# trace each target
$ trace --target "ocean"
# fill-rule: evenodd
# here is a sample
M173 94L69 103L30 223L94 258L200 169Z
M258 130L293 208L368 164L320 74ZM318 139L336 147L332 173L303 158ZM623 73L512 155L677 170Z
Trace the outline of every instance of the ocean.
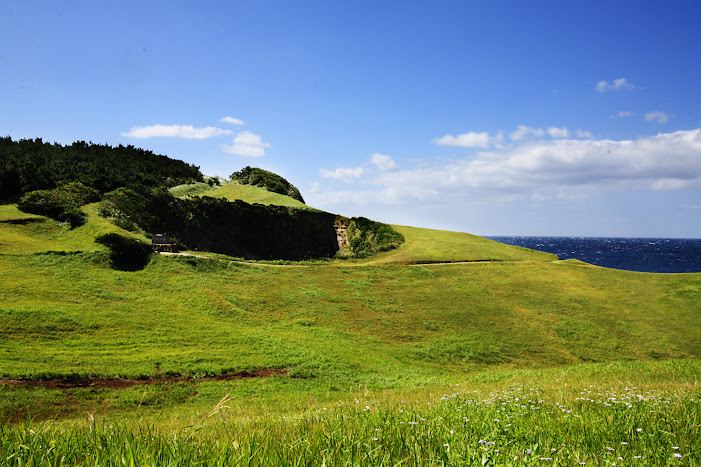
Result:
M592 264L605 267L632 271L662 273L684 273L701 272L701 239L622 238L572 237L535 237L513 236L492 236L488 238L504 243L556 254L561 260L574 258Z

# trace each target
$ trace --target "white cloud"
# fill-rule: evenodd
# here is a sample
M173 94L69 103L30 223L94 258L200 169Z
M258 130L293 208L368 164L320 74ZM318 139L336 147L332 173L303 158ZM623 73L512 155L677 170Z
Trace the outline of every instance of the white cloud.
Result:
M376 166L379 170L384 171L388 171L397 168L397 164L394 162L390 156L378 153L374 153L371 157L371 163Z
M633 112L629 111L619 111L617 114L611 115L611 118L624 118L633 116Z
M492 139L495 145L499 146L499 145L503 144L504 140L504 134L502 130L499 130L495 136Z
M575 133L578 138L585 138L589 139L593 138L593 134L591 132L582 130L581 129L577 129Z
M595 90L600 93L603 93L614 90L621 90L625 89L630 90L637 87L630 83L624 78L617 79L611 84L603 80L597 83Z
M533 128L523 125L518 125L517 130L511 133L510 136L511 140L516 141L520 141L530 136L541 137L545 135L544 130L537 128Z
M450 135L446 135L440 138L437 138L432 141L434 144L452 146L485 148L489 146L490 142L489 136L487 132L475 133L477 132L468 132L470 133L461 134L456 136Z
M701 129L666 133L630 140L587 140L567 139L527 142L510 146L503 150L487 151L451 163L419 168L378 173L357 191L320 191L315 202L325 205L335 202L407 205L416 200L446 203L450 200L469 199L513 200L520 199L575 199L610 190L677 190L701 187Z
M227 134L231 134L232 130L226 130L215 127L208 127L196 128L191 125L166 125L156 124L158 125L132 127L128 132L123 132L122 136L140 139L145 139L155 137L171 137L189 139L205 139Z
M644 117L646 121L655 121L661 124L665 123L669 120L669 116L664 112L660 111L652 111L647 113Z
M368 171L368 170L362 167L344 168L337 168L333 170L324 169L320 169L319 172L320 177L327 179L333 179L348 182L355 180L368 175L391 171L398 168L398 166L390 156L377 153L373 153L370 158L370 162L375 168Z
M261 142L261 136L247 131L243 131L236 136L233 141L234 145L226 145L222 146L222 150L227 153L249 157L261 157L265 155L265 148L271 147L271 144Z
M234 118L229 116L225 117L224 117L219 120L221 122L237 125L243 125L245 122L239 119Z
M357 167L353 168L338 168L334 170L320 169L319 174L322 178L327 178L345 181L349 181L352 179L358 178L363 176L365 172L362 167Z
M677 190L686 188L692 184L692 181L688 180L674 179L661 179L652 183L651 188L652 190L657 191Z
M566 128L549 127L546 131L551 137L556 138L567 138L571 135L570 131Z

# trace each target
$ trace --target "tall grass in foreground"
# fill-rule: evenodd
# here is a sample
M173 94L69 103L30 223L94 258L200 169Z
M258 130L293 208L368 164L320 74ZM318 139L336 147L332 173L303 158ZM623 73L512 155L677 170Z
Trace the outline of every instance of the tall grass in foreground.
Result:
M160 430L151 425L131 427L93 421L85 427L48 424L0 428L0 465L393 465L647 465L701 465L701 393L694 385L665 390L642 386L587 386L551 388L522 383L475 390L452 386L450 392L426 399L380 401L361 398L318 408L303 415L236 419L228 418L226 397L198 424L176 429Z

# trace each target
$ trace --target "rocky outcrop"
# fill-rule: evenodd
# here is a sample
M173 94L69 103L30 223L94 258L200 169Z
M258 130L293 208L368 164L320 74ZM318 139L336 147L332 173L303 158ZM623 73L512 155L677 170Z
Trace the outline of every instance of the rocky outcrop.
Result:
M340 216L336 216L336 218L334 221L334 228L336 232L337 243L339 252L345 249L350 245L350 241L348 237L348 228L350 219Z

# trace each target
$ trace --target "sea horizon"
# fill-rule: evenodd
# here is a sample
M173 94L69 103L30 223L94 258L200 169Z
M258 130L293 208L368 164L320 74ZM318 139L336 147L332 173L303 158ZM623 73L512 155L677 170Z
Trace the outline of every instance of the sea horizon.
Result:
M555 254L562 260L575 259L591 264L609 268L640 272L663 273L701 273L701 239L695 238L617 237L550 236L516 236L488 236L487 238L503 243Z

